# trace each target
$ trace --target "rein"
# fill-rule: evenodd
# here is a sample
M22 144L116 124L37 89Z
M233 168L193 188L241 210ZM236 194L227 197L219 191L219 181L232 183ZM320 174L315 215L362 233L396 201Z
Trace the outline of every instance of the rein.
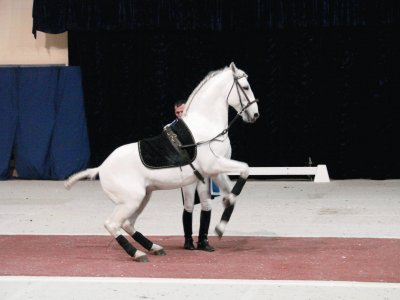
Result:
M226 129L225 129L217 135L214 137L210 139L205 141L201 141L193 144L182 145L178 146L182 149L191 147L195 147L204 144L209 143L224 135L228 132L231 127L241 115L244 112L248 113L245 110L253 104L258 102L260 100L256 99L255 99L251 101L248 97L243 88L238 81L240 79L243 77L246 77L246 75L241 75L243 76L234 76L234 81L230 90L228 94L227 99L228 100L234 85L236 85L236 88L238 92L240 103L242 107L242 109L236 115L229 123ZM239 89L241 90L245 97L248 103L244 107L242 102L241 93L240 95Z

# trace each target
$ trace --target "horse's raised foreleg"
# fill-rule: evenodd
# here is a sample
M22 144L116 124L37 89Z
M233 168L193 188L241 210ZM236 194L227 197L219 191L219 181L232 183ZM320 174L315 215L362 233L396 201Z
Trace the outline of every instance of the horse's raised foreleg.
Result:
M246 182L246 178L239 177L234 186L232 189L231 193L224 197L223 202L225 206L224 212L223 213L221 217L220 223L215 227L215 231L220 239L221 238L222 238L226 226L229 221L234 209L235 203L235 199L241 192Z
M236 198L241 192L247 180L248 174L248 173L245 175L240 174L240 175L235 184L231 190L228 194L224 196L223 201L224 204L226 208L227 208L235 204Z
M220 223L215 227L215 231L220 239L225 231L226 226L229 221L233 211L236 198L241 192L245 184L249 174L249 169L248 164L224 158L218 158L219 163L218 167L220 168L220 172L238 172L241 174L232 189L231 184L228 175L221 174L214 178L219 186L226 194L223 199L223 202L225 206L225 209L221 217Z
M216 161L212 166L213 172L221 175L214 177L218 185L225 191L228 189L228 194L224 196L223 202L226 207L235 204L236 198L241 192L245 184L249 174L249 166L245 163L221 157L219 157ZM226 175L222 175L221 173L226 173L228 172L239 172L239 177L232 189L230 189L230 185L226 184L229 182Z
M234 209L234 204L227 207L226 206L220 220L220 223L215 227L215 231L219 238L221 238L225 230L225 228L230 219L231 216ZM213 179L217 184L221 190L225 195L228 195L233 189L233 185L231 181L228 176L224 174L220 174L219 176L213 177ZM226 202L225 200L224 204L224 206Z
M232 204L224 209L224 211L221 217L220 223L215 227L215 231L219 238L222 238L223 235L227 224L229 221L235 206L236 205Z
M157 255L166 255L166 254L162 246L155 244L141 233L134 228L135 223L137 218L142 212L149 200L152 192L148 192L144 198L139 207L132 216L126 220L123 224L123 229L137 242L152 254Z

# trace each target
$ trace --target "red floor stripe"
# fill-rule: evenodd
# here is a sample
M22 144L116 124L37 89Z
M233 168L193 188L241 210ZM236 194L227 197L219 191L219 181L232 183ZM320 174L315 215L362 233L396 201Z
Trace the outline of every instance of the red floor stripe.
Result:
M221 240L211 236L210 241L217 251L211 253L182 250L183 238L175 236L159 237L150 237L154 242L165 247L168 256L161 257L149 255L150 263L134 263L112 238L107 236L59 236L37 235L0 235L0 276L84 276L101 277L106 276L117 277L180 278L241 279L297 280L322 280L376 282L400 282L400 239L332 238L281 238L259 237L225 237Z

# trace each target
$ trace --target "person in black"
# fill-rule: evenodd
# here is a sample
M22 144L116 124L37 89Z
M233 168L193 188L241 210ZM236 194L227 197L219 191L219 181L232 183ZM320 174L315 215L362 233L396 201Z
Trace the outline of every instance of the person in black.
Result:
M181 188L183 203L184 206L182 218L185 242L184 243L184 248L188 250L192 250L196 249L193 242L192 233L193 235L192 227L193 211L194 205L199 203L201 204L200 225L198 238L197 249L200 250L211 252L215 250L209 243L208 238L208 234L211 217L211 196L209 186L210 182L208 178L204 182L198 181L195 189L188 188L184 190ZM182 117L185 105L185 101L180 100L174 103L175 116L178 118Z

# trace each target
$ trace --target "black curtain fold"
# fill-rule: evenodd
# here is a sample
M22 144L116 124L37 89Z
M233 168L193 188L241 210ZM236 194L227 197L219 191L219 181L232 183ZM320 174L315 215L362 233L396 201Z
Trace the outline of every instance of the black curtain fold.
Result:
M34 0L33 7L33 26L32 31L35 36L37 30L49 33L60 33L66 31L129 31L148 30L197 31L262 31L274 29L314 27L363 26L398 25L400 21L400 2L395 0L373 0L367 1L355 0L260 0L127 0Z

